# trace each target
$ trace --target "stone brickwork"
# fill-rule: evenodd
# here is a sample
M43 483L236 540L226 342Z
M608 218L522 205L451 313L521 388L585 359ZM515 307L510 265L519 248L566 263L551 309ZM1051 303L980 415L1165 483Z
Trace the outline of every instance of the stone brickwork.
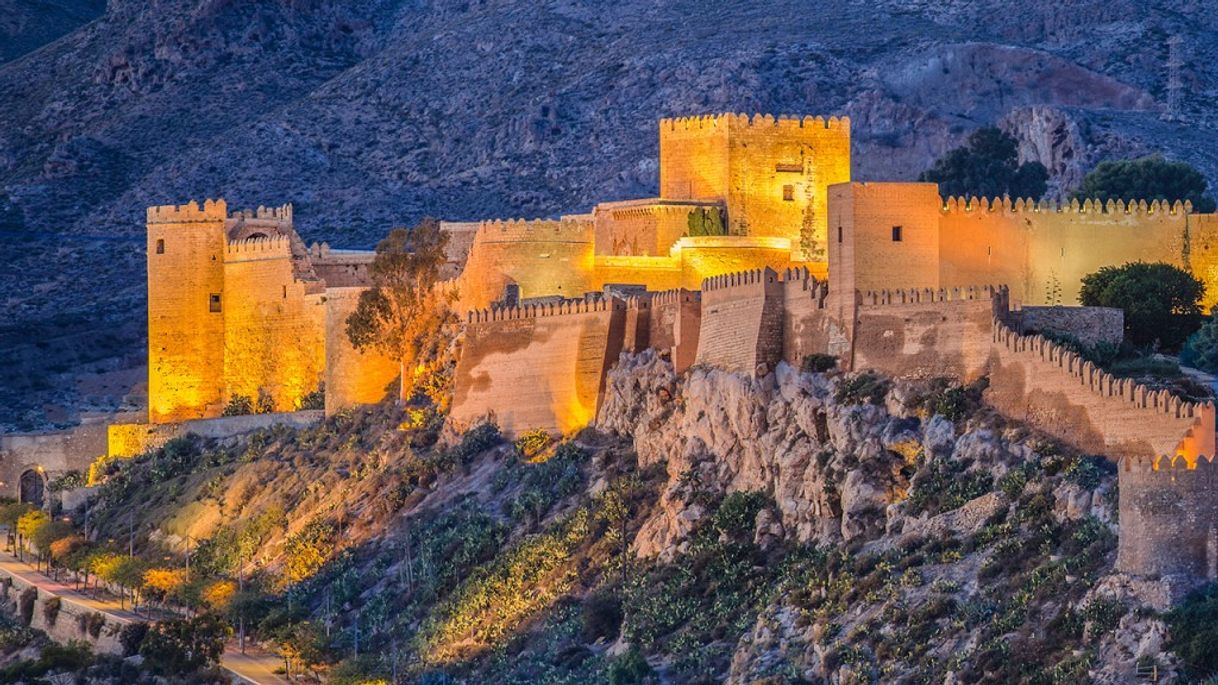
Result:
M722 205L717 202L707 202L675 201L658 198L599 203L593 210L595 229L595 251L597 255L632 256L667 256L671 247L687 233L690 213L700 209L720 211Z
M1218 303L1218 215L1192 215L1190 204L1073 201L1067 204L1004 199L940 199L935 183L848 183L830 188L830 221L834 234L829 251L829 267L841 292L886 288L898 283L906 287L959 287L982 283L1007 284L1013 302L1020 305L1069 305L1077 303L1081 278L1101 268L1139 260L1166 262L1191 271L1207 284L1205 307Z
M464 344L455 375L453 404L449 419L456 428L466 427L491 415L509 436L536 429L565 434L586 426L595 414L603 387L605 372L620 354L625 334L626 304L618 299L599 299L556 304L472 311L468 317Z
M1022 334L1046 332L1070 337L1089 347L1104 344L1115 346L1120 345L1124 338L1124 313L1121 309L1101 307L1066 307L1062 306L1032 307L1025 306L1021 309L1011 312L1010 321L1015 329Z
M229 212L223 200L149 208L147 241L149 312L149 421L157 425L219 416L227 403L238 394L257 402L260 396L268 397L276 411L298 410L305 396L321 389L326 363L326 276L339 285L366 284L372 253L332 250L325 244L307 248L293 229L291 206Z
M360 295L367 288L351 287L347 288L327 288L325 299L325 409L328 416L349 407L377 403L391 393L396 393L394 380L400 377L401 363L374 351L360 352L353 347L347 335L346 320L357 307Z
M100 422L86 423L69 430L37 434L12 434L0 435L0 494L18 499L25 499L20 487L22 477L37 478L43 486L55 478L69 471L86 472L93 460L107 453L107 424Z
M784 287L776 272L769 268L713 277L704 282L702 292L702 313L696 364L761 377L773 370L782 357L783 347L782 343Z
M1119 537L1117 569L1125 573L1147 576L1179 575L1218 581L1218 467L1212 456L1190 459L1182 457L1138 456L1122 458L1119 465Z

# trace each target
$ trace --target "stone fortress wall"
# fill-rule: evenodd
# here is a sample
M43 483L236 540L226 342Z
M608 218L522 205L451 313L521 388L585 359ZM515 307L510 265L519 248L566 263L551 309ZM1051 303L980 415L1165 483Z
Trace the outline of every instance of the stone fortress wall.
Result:
M442 223L450 242L445 273L468 315L451 419L458 427L493 413L508 434L538 429L569 433L594 419L607 370L624 350L658 349L681 371L696 363L756 376L815 354L834 355L844 370L872 369L899 376L990 377L989 400L1001 411L1078 445L1122 459L1122 487L1149 494L1122 514L1123 530L1127 513L1151 528L1169 496L1213 525L1212 511L1192 502L1213 489L1208 458L1214 454L1214 407L1189 404L1110 377L1028 331L1069 334L1091 342L1112 341L1122 328L1119 312L1073 307L1082 274L1139 259L1166 261L1189 269L1209 286L1209 302L1218 301L1218 215L1193 215L1187 205L943 200L932 183L850 183L850 129L848 119L726 115L660 120L660 197L597 205L590 212L551 219ZM350 348L344 322L367 284L371 254L305 246L293 229L291 206L229 213L223 200L148 209L149 309L149 422L173 427L116 429L116 436L179 434L187 421L216 416L234 394L270 393L278 410L292 410L325 380L327 412L380 399L400 369L396 362ZM1152 574L1167 568L1214 571L1195 541L1168 564L1130 546L1122 535L1121 569ZM686 236L691 211L720 211L727 236ZM1167 525L1145 534L1169 539ZM1155 456L1149 472L1135 468Z
M559 303L478 310L469 313L461 356L455 373L454 396L449 420L460 429L491 415L507 434L517 434L536 428L566 434L588 425L594 417L608 368L619 357L625 340L626 304L617 298L599 298Z

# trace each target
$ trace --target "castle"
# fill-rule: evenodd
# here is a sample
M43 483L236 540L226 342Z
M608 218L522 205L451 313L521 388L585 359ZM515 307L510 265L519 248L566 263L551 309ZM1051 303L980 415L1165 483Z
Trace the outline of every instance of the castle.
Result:
M660 120L660 197L599 204L589 212L552 219L442 223L449 236L449 270L466 323L450 421L459 428L492 414L508 434L534 429L568 433L594 421L608 370L623 351L658 350L680 371L697 364L763 378L781 362L797 365L809 355L834 355L844 370L872 369L897 376L990 378L987 400L997 409L1084 449L1121 461L1121 570L1137 574L1218 575L1218 506L1214 497L1215 412L1212 404L1196 404L1114 377L1032 331L1069 334L1089 342L1120 341L1124 321L1119 311L1074 306L1080 278L1100 267L1138 260L1170 262L1189 270L1207 283L1208 306L1218 300L1218 215L1201 215L1178 203L1041 203L1019 200L942 200L934 183L851 183L849 120L726 115ZM134 453L191 421L218 418L235 398L247 398L286 413L311 404L323 386L326 412L379 400L400 370L396 361L354 351L345 336L345 320L368 281L372 254L305 245L293 229L291 206L230 214L223 200L148 209L149 408L146 424L111 426L111 453Z

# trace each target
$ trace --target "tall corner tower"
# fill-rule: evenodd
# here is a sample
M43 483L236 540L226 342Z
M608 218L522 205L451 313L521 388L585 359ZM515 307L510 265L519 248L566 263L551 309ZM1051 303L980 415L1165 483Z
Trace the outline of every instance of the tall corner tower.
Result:
M827 194L829 185L849 182L851 171L849 119L811 117L797 118L724 114L720 115L660 120L660 193L662 198L722 202L726 208L729 234L787 238L791 240L793 260L827 263L828 209Z
M225 253L227 208L223 199L175 206L149 207L147 212L148 390L149 420L152 424L218 416L221 410L224 339L223 262Z

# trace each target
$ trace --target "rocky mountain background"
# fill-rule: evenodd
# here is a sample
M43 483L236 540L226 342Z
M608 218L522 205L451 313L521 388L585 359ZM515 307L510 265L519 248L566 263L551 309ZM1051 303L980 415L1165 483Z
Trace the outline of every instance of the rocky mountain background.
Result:
M132 401L143 338L143 211L146 206L224 195L232 207L292 202L304 237L343 246L370 246L390 228L429 215L458 220L500 216L544 216L585 209L597 201L651 195L657 191L657 118L723 111L843 114L853 118L855 177L909 180L978 126L999 123L1018 136L1023 156L1047 164L1055 193L1070 189L1098 160L1161 150L1218 178L1218 147L1212 145L1218 84L1214 42L1218 21L1208 0L1036 0L1013 5L995 0L903 0L739 3L698 1L547 2L386 0L352 3L318 0L258 3L170 0L0 0L0 226L6 247L0 294L8 316L0 326L0 347L9 361L0 378L0 428L24 430L74 422L82 410L110 411ZM1180 106L1167 112L1169 39L1179 35Z

